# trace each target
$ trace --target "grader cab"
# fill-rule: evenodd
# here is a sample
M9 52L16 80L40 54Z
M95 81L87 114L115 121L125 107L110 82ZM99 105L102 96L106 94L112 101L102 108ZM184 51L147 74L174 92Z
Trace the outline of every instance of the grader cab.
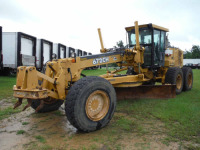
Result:
M176 94L180 94L184 90L189 90L192 88L193 78L192 70L190 68L182 67L183 56L183 52L177 48L167 48L166 33L168 29L151 24L141 25L139 27L137 22L135 22L135 26L126 28L128 36L128 47L113 50L104 48L100 29L98 29L101 46L101 51L103 54L78 57L73 54L71 58L61 59L55 59L52 61L47 63L45 74L38 72L35 67L28 67L22 66L17 68L17 83L13 86L14 95L18 100L14 107L15 108L21 105L23 99L27 99L28 103L23 110L30 106L36 110L36 112L47 112L57 110L63 103L65 100L65 110L67 118L73 126L82 131L89 132L97 130L107 125L113 116L116 106L116 100L119 99L142 98L173 98ZM109 64L111 63L116 63L121 69L113 71L107 71L107 74L99 76L87 76L81 73L85 68L100 65ZM119 72L127 70L127 74L122 74ZM160 82L160 85L155 85L156 82Z
M166 41L166 32L170 31L169 30L165 28L157 26L153 24L149 24L145 25L139 26L139 39L140 45L144 47L145 48L144 55L144 63L142 66L145 68L154 68L163 67L165 62L165 58L164 60L165 54L165 44L167 44ZM133 27L127 27L126 30L128 33L129 46L133 48L136 44L135 33L135 28Z

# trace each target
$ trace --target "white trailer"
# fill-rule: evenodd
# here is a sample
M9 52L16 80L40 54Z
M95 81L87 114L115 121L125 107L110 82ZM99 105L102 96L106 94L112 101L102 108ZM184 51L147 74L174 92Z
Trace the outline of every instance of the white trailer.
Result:
M75 53L75 49L71 47L69 47L67 48L68 54L67 56L68 58L72 56L70 55L73 53Z
M185 65L189 63L190 64L191 64L195 65L200 63L200 59L183 59L183 65Z
M82 56L82 50L78 49L77 49L75 50L76 54L77 58L78 57Z
M2 42L3 48L2 46L3 60L3 68L6 69L15 69L19 66L36 66L36 37L20 32L3 32L2 37Z
M83 51L82 56L86 56L87 54L87 52L85 51Z
M66 51L66 46L62 44L58 43L54 43L53 46L53 54L54 52L57 56L57 59L64 58L68 57L66 56L67 52L66 53L67 49Z
M0 25L0 73L3 68L3 60L2 47L2 27Z
M52 60L53 48L53 43L50 41L43 39L37 39L37 43L36 56L37 56L36 65L38 70L41 70L45 64L47 62Z

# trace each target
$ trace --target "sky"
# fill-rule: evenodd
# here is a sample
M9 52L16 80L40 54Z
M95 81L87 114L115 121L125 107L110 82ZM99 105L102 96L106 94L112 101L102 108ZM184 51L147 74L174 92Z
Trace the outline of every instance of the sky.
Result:
M178 47L183 50L190 50L193 45L200 45L200 28L199 30L200 22L200 0L121 0L0 0L0 24L3 28L3 32L23 32L36 37L39 39L45 39L57 43L61 43L69 47L82 50L96 54L100 53L100 45L97 28L101 28L104 45L105 48L111 48L117 44L115 43L121 40L126 44L126 34L125 27L134 26L134 22L136 21L140 24L145 24L152 23L169 29L168 37L171 45Z

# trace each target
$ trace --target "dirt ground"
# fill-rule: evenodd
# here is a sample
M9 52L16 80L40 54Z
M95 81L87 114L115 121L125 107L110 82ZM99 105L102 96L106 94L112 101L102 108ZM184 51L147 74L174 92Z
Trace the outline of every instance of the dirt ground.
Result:
M162 140L165 136L163 130L165 130L162 123L158 121L144 121L144 125L142 129L138 128L138 130L119 130L116 122L117 118L126 116L126 114L120 112L116 112L114 117L108 125L104 128L98 131L90 133L81 133L76 130L68 121L65 114L63 105L58 111L47 113L35 113L33 109L29 108L25 111L11 115L9 118L4 119L0 121L0 140L1 150L5 150L28 149L42 149L46 150L52 149L56 149L60 150L65 149L96 149L103 150L114 149L121 150L119 149L132 150L147 150L165 150L184 149L181 144L176 142L168 144L164 143ZM134 118L130 118L133 122L134 122ZM6 103L6 106L11 104ZM126 126L123 127L126 129Z

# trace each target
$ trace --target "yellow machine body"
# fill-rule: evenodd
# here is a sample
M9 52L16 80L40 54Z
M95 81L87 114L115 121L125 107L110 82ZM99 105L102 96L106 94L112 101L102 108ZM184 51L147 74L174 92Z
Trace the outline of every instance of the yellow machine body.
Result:
M147 24L138 26L138 22L136 21L134 26L125 28L128 35L129 43L127 47L115 49L108 49L104 48L102 37L100 29L98 29L101 47L101 54L79 57L74 56L73 58L55 59L46 63L46 69L44 74L36 70L36 67L30 66L21 66L17 68L17 78L16 85L13 86L14 95L18 100L14 107L15 108L21 105L23 99L27 99L28 103L23 110L30 106L36 110L36 112L46 112L56 110L61 106L65 99L65 110L67 117L71 124L79 130L86 132L89 132L97 130L107 125L113 116L116 106L116 99L161 98L173 98L182 92L182 89L189 90L192 88L193 80L193 74L191 68L183 67L183 51L174 47L167 47L166 34L170 30L153 24ZM115 63L121 68L114 71L107 71L107 73L98 77L92 76L87 77L81 72L86 68L101 65L113 64L111 63ZM127 70L126 74L120 74L120 72ZM155 81L162 84L155 85Z
M139 41L139 32L138 28L145 27L148 25L142 25L138 26L136 21L135 26L126 28L127 32L135 28L136 34L136 46L132 49L125 49L123 54L119 52L115 54L110 53L104 48L100 29L98 29L101 46L101 52L109 55L95 55L90 58L83 58L79 57L73 58L58 59L47 63L47 66L45 74L38 72L35 67L28 67L22 66L17 68L17 84L13 87L14 93L14 97L25 99L41 99L48 98L64 100L68 92L69 85L79 80L81 76L81 72L88 67L113 63L117 63L119 66L123 66L125 68L115 71L109 72L106 74L100 76L107 80L115 87L133 87L142 85L145 82L154 79L155 81L160 80L164 85L165 75L169 67L183 67L183 53L180 49L174 48L169 48L171 55L167 56L165 54L165 66L159 68L159 73L157 77L154 76L152 71L148 69L141 66L144 62L144 47L141 47ZM137 73L137 75L133 75L121 76L117 77L117 73L124 70L127 70L129 66L132 66ZM169 30L165 28L155 25L152 27L168 32ZM41 84L38 83L40 80Z

